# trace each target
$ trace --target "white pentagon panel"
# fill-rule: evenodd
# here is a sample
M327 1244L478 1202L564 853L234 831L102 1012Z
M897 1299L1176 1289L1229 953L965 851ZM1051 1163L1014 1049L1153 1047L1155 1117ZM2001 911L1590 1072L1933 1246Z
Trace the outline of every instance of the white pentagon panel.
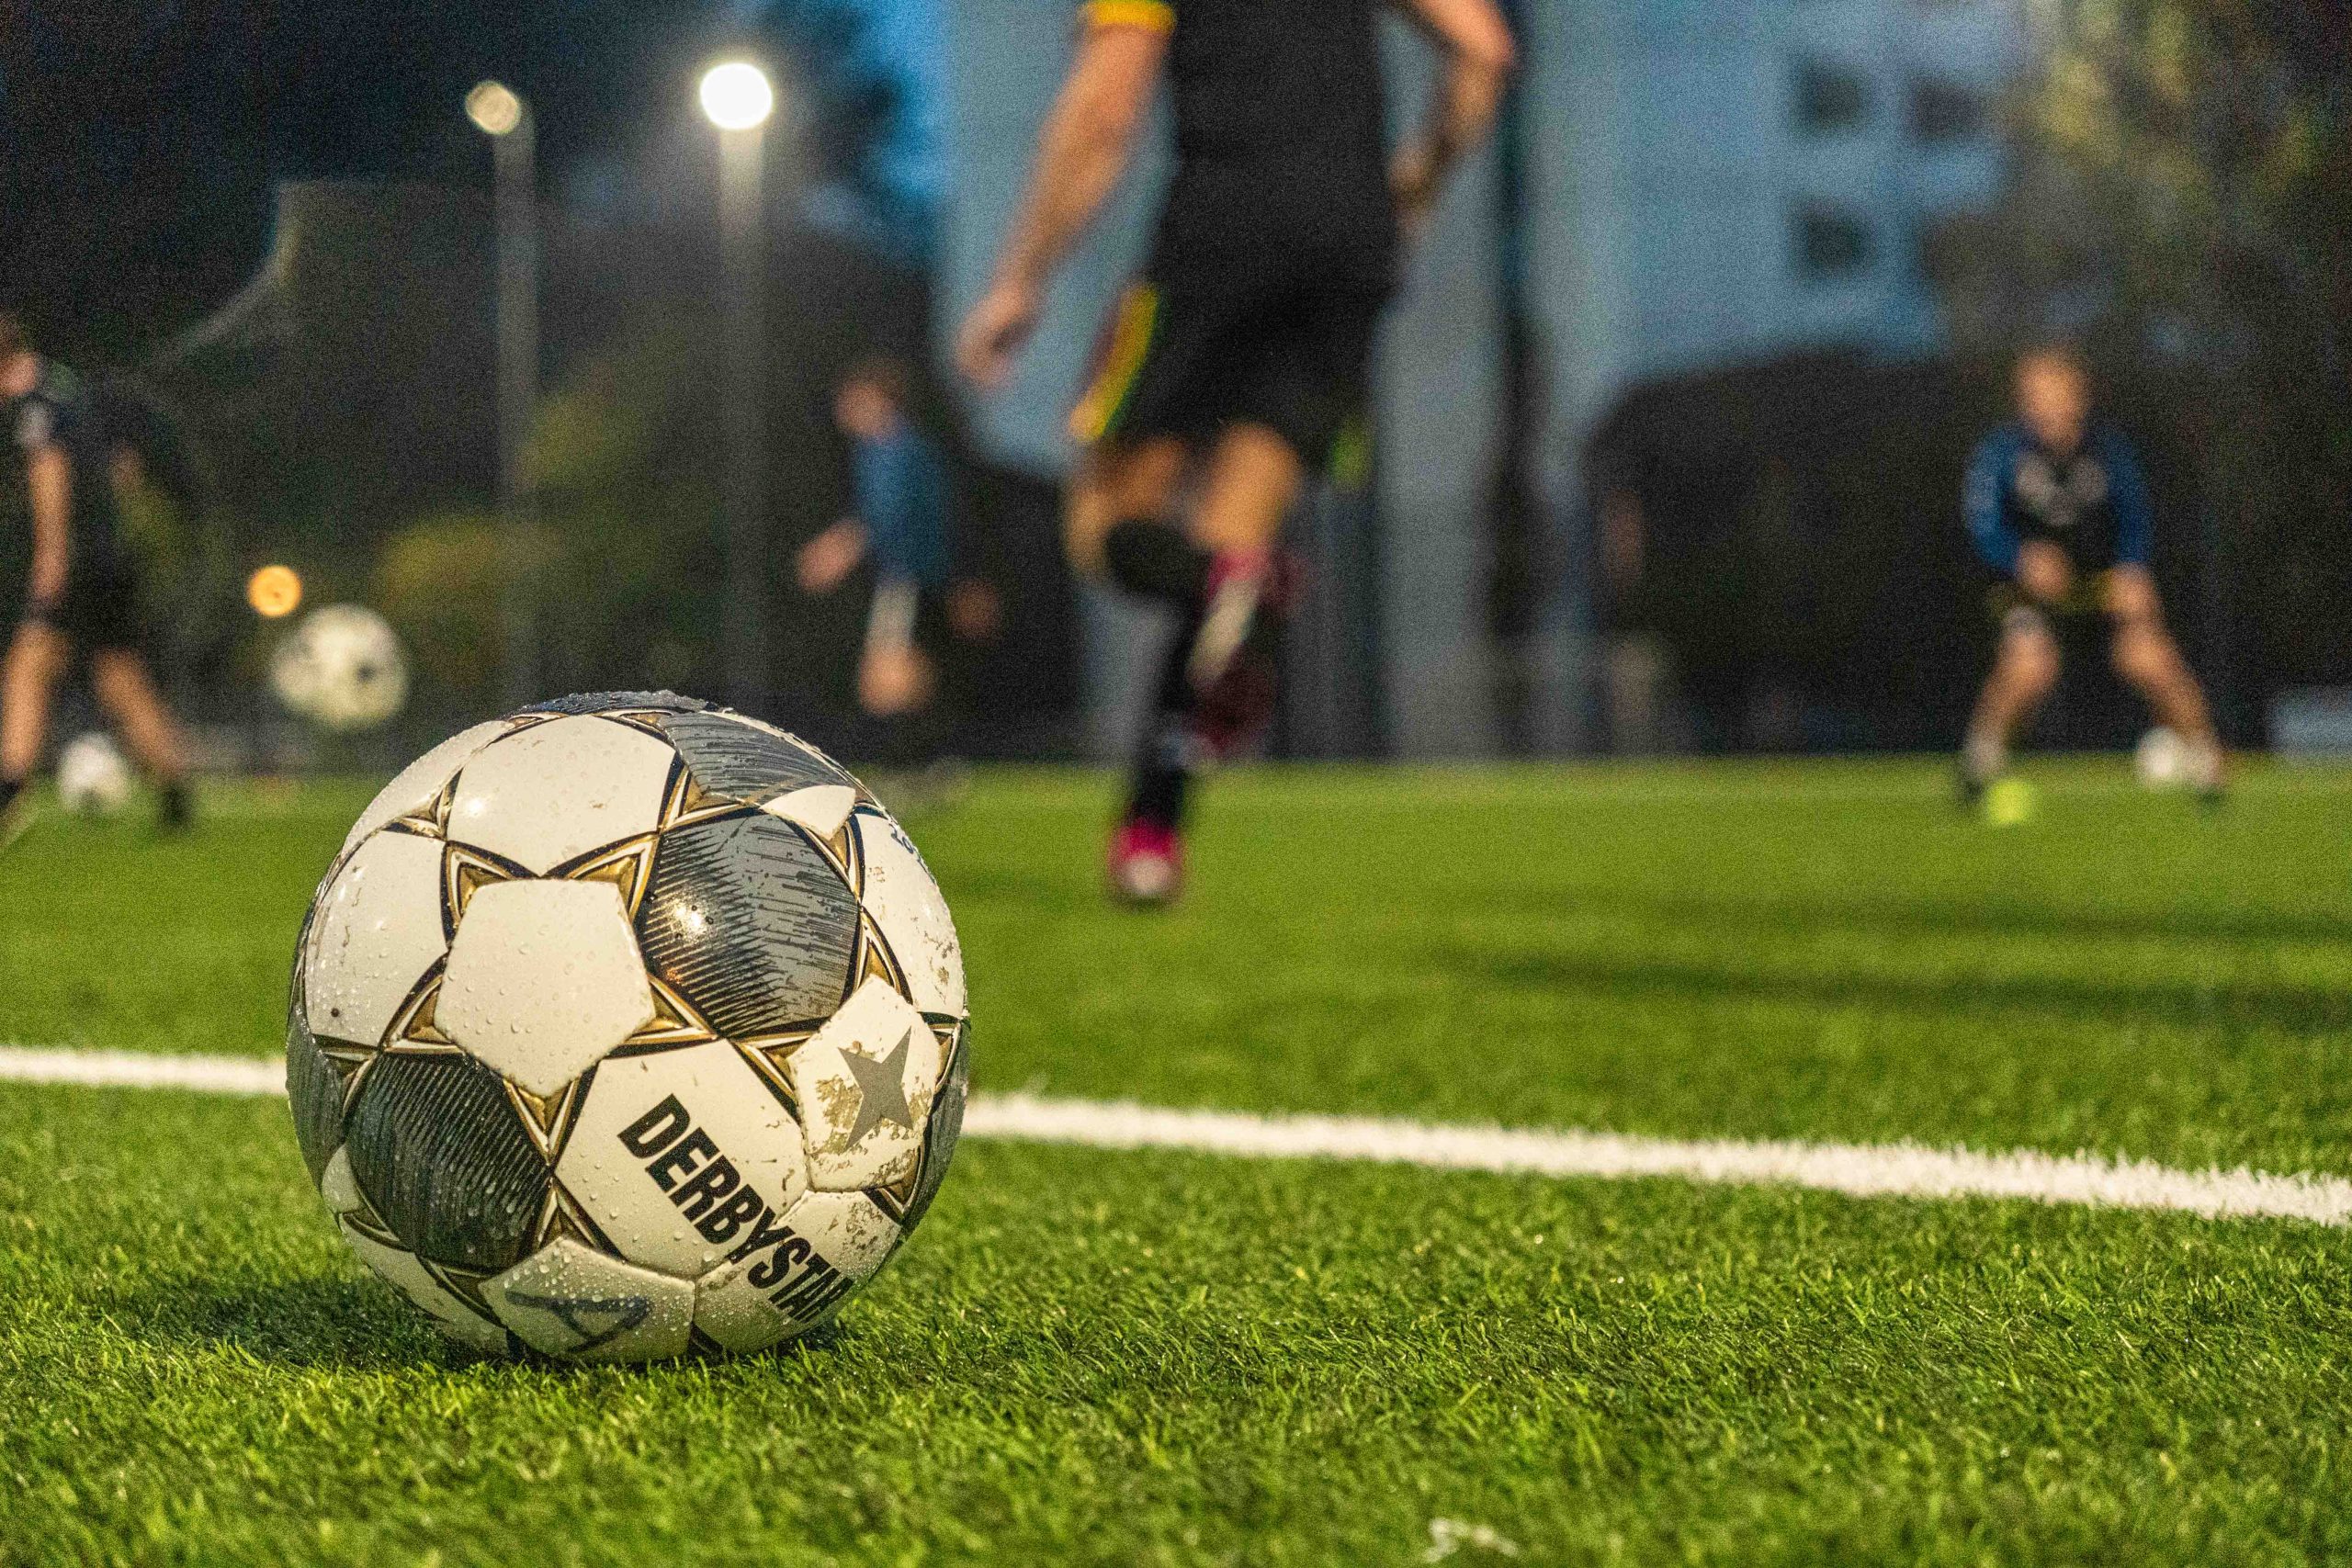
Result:
M304 972L305 1019L316 1037L367 1045L378 1044L403 1002L446 950L442 919L442 847L437 841L401 832L380 832L362 844L343 867L317 907Z
M346 853L365 838L395 819L424 811L457 772L475 754L509 731L510 724L503 720L479 724L441 743L408 766L378 794L345 840L343 852Z
M856 804L856 792L847 785L813 785L795 790L768 801L760 808L769 814L808 829L819 837L828 839L840 832Z
M938 886L903 829L893 820L865 811L855 817L865 864L863 900L904 970L910 996L922 1010L961 1018L968 1012L963 961L952 918Z
M385 1245L345 1224L340 1226L345 1238L369 1268L435 1318L450 1337L476 1349L500 1353L507 1349L506 1335L435 1279L412 1253Z
M808 1187L800 1129L779 1097L732 1045L715 1043L608 1060L599 1066L556 1167L559 1180L625 1258L690 1280L772 1230Z
M626 724L594 716L570 716L533 726L487 746L467 763L458 781L447 828L448 840L513 861L534 874L542 874L595 850L651 832L659 826L673 751L667 742Z
M751 1351L771 1346L824 1322L888 1260L899 1237L897 1224L863 1193L809 1192L788 1211L775 1234L758 1247L704 1277L695 1292L695 1324L714 1341L731 1351Z
M942 1070L942 1051L930 1024L898 991L877 978L869 978L816 1034L791 1055L788 1069L807 1140L810 1186L821 1190L852 1191L899 1182L914 1174L921 1157L927 1119Z
M558 1241L482 1284L482 1295L502 1322L527 1345L546 1354L579 1360L639 1361L677 1357L686 1350L694 1309L694 1285L606 1256L567 1238Z
M347 1147L338 1146L322 1172L319 1186L320 1194L330 1213L339 1217L360 1210L366 1205L353 1172Z
M542 1098L558 1092L654 1016L654 999L619 890L608 882L525 881L487 884L471 896L453 945L436 1007L437 1023L458 1044L520 1087Z

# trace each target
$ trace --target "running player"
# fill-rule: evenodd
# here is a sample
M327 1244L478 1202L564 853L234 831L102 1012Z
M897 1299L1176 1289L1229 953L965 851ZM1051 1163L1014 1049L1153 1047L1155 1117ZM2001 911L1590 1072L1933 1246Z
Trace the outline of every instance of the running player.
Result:
M0 436L5 434L8 486L0 495L20 495L31 547L19 618L0 666L0 842L13 837L25 823L25 788L41 751L55 689L76 650L85 658L94 695L161 791L161 822L167 830L187 827L191 812L182 743L175 725L159 698L141 653L139 586L120 536L113 483L114 454L77 377L33 351L20 314L0 305Z
M2140 464L2131 445L2114 426L2094 417L2091 378L2084 362L2069 350L2044 347L2023 355L2015 373L2018 419L1985 438L1970 464L1965 491L1966 519L1979 556L2003 580L1991 599L1999 625L1999 651L1965 738L1959 766L1963 796L1972 800L2007 768L2012 738L2053 687L2061 670L2060 629L2105 625L2116 671L2188 745L2189 780L2210 799L2223 787L2224 759L2203 692L2165 625L2152 571L2154 514Z
M1179 891L1186 790L1197 758L1237 750L1272 716L1273 636L1295 587L1276 548L1283 522L1365 400L1374 328L1396 281L1399 236L1424 222L1450 170L1486 136L1515 62L1510 33L1490 0L1401 0L1401 8L1444 54L1448 66L1429 122L1391 156L1387 153L1375 0L1087 0L1075 62L1046 122L1029 190L989 287L961 330L957 355L966 376L985 389L1000 386L1039 317L1050 276L1117 184L1163 73L1172 82L1177 164L1147 269L1114 311L1096 378L1071 419L1085 451L1070 486L1066 530L1074 565L1175 611L1180 620L1108 864L1114 890L1135 902L1165 902Z

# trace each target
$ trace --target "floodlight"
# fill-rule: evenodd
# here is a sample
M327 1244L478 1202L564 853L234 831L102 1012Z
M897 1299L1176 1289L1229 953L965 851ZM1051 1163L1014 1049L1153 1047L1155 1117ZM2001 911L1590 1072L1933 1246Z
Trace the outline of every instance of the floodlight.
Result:
M494 80L485 80L471 89L466 97L465 106L468 117L478 129L493 137L504 137L521 126L525 112L523 101L511 88Z
M745 131L757 129L768 119L775 107L775 91L765 73L747 61L724 62L711 68L701 79L699 96L703 110L715 126L729 131Z

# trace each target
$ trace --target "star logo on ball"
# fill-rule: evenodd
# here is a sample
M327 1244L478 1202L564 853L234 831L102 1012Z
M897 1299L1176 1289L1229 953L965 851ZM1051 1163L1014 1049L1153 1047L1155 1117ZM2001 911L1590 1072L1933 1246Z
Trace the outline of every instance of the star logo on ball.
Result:
M910 1028L888 1057L877 1059L844 1051L842 1058L856 1081L860 1101L849 1141L853 1146L887 1121L911 1130L914 1119L906 1096L903 1080L906 1059L914 1039Z

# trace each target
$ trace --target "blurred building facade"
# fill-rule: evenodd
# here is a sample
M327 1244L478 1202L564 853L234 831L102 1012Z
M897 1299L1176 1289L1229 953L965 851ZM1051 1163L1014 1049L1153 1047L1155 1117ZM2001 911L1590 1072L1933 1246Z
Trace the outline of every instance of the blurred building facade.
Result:
M2000 175L1994 103L2022 56L2018 14L2001 0L1589 0L1533 8L1538 136L1558 176L1535 181L1562 289L1545 291L1558 330L1577 346L1566 371L1587 406L1638 379L1837 344L1905 355L1937 346L1936 310L1920 261L1928 227L1996 196Z
M1993 105L2026 54L2018 0L1532 0L1524 16L1528 299L1539 355L1538 468L1557 588L1538 639L1533 738L1547 750L1586 744L1595 669L1577 452L1629 390L1661 378L1835 345L1898 360L1933 352L1939 331L1920 254L1925 230L1940 217L1991 200L2001 176ZM1354 597L1373 624L1333 645L1372 651L1382 720L1366 730L1405 755L1483 754L1498 734L1487 626L1486 520L1499 424L1499 259L1505 234L1491 157L1464 173L1386 333L1378 425L1376 584ZM1028 164L1035 129L1069 56L1069 12L1029 0L967 0L948 8L954 197L941 254L943 322L977 293ZM1001 458L1038 472L1058 471L1069 453L1060 424L1102 312L1141 247L1143 221L1161 175L1157 149L1072 269L1023 381L981 418L981 438ZM1108 723L1142 673L1125 611L1107 602L1093 606L1089 679L1099 747L1114 751L1125 739ZM1428 62L1400 27L1391 43L1397 119L1418 114L1430 87Z

